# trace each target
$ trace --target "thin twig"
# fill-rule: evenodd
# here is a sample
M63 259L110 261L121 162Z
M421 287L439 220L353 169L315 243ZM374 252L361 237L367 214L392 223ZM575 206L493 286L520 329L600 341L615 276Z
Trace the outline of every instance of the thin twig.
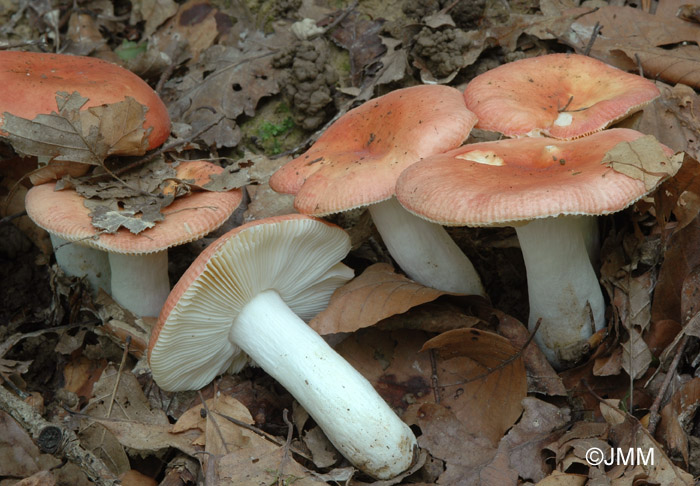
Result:
M596 39L600 32L601 28L601 24L597 21L594 26L593 31L589 40L583 52L584 55L589 56L591 50Z
M27 214L26 210L21 212L6 216L2 218L0 218L0 225L2 225L10 222L20 217L27 215Z
M33 407L15 396L3 387L0 386L0 409L12 416L33 438L37 439L42 431L47 427L57 427L61 432L63 439L63 446L57 453L82 469L91 480L98 486L116 486L118 482L115 476L104 464L102 460L89 451L83 448L77 436L73 431L58 424L46 421Z
M660 420L659 410L664 397L678 366L679 362L688 339L688 335L686 333L681 339L678 345L678 348L665 377L661 387L649 411L650 416L648 429L651 435L655 435L655 430Z
M207 415L207 420L212 419L212 424L217 433L222 444L225 452L227 454L230 452L227 445L226 441L220 428L218 423L215 418L211 413L201 392L201 390L198 390L198 395Z
M435 402L436 404L440 404L441 400L439 389L439 381L437 371L437 366L434 349L430 349L429 354L431 366L431 381Z
M285 467L289 460L289 451L290 451L294 428L292 422L288 418L288 410L285 408L283 411L283 419L285 423L288 427L287 436L285 443L283 447L283 455L279 465L278 471L278 475L280 478L283 477L283 472Z
M337 26L356 8L359 2L357 0L349 6L335 19L328 25L324 27L322 32L317 35L324 35ZM315 37L314 35L309 38Z
M252 425L222 413L215 411L216 414L236 425L250 431L271 442L279 446L283 446L284 442L278 438ZM293 453L307 460L313 459L308 454L292 445L290 448Z
M185 144L189 143L224 119L226 115L221 115L218 119L207 125L193 134L182 140L178 140L166 145L161 146L159 149L125 166L113 171L113 174L120 175L135 168L146 164L166 152ZM84 179L89 182L104 177L104 174L98 174Z
M638 68L638 72L639 76L644 77L644 70L642 64L641 59L638 53L635 53L635 59L637 63Z
M562 112L567 111L567 109L570 105L573 100L574 96L572 94L563 108L558 109L558 112Z
M125 341L125 345L121 361L119 367L117 371L117 375L115 381L107 411L106 418L111 418L112 413L114 404L116 400L116 396L125 364L128 351L131 341L131 336L127 336ZM100 441L100 445L103 443L106 431L106 428L102 428L102 433Z

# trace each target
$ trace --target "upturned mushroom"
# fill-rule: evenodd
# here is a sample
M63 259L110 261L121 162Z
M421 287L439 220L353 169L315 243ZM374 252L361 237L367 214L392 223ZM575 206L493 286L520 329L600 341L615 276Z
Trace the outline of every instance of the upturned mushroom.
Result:
M596 132L641 109L660 94L654 83L640 76L630 74L590 57L576 54L552 54L510 62L490 70L474 78L466 87L464 94L467 107L478 116L478 128L499 132L509 137L534 136L543 135L561 139L572 139Z
M491 226L515 226L526 266L530 306L529 327L531 332L542 319L535 340L550 362L559 369L582 358L587 338L605 326L605 310L602 292L586 250L586 233L591 227L584 217L614 213L625 208L649 192L643 182L620 173L601 163L605 154L619 143L633 141L644 135L633 130L610 129L579 139L564 141L547 138L525 138L473 144L423 160L404 171L397 183L397 196L402 205L415 214L442 225ZM665 157L674 153L664 146Z
M34 222L64 243L70 242L87 247L90 263L103 265L102 259L107 258L109 262L109 272L100 267L98 273L110 275L109 291L117 302L138 316L157 316L170 291L167 249L199 239L223 224L238 206L242 198L241 190L222 192L197 192L178 198L164 210L165 220L135 235L123 227L113 234L100 234L92 224L89 208L85 207L83 198L74 190L55 191L55 182L32 187L28 192L25 201L27 213ZM221 168L210 163L201 161L181 162L178 170L180 174L191 174L198 169L208 174L222 172ZM59 266L66 269L73 263L64 261L60 250L56 253ZM102 281L91 281L92 284L107 287ZM85 254L79 246L71 251ZM94 255L94 250L102 251ZM86 264L81 264L82 272Z
M441 226L427 222L404 211L394 198L394 188L397 177L405 168L421 159L459 146L468 136L477 118L466 108L462 95L458 90L446 86L426 85L397 90L369 101L350 111L333 123L306 153L286 164L271 177L270 186L277 192L295 194L294 207L303 214L321 216L367 206L377 229L392 256L409 277L422 284L445 291L468 294L485 295L480 279L472 264Z
M396 476L412 465L416 440L408 426L401 421L367 381L302 320L312 317L326 306L333 291L353 276L352 270L340 262L350 249L349 237L341 228L304 215L290 215L255 221L234 229L211 244L193 263L173 289L153 330L149 345L149 361L154 380L162 388L170 391L198 389L225 371L237 372L246 362L248 356L287 389L314 419L339 451L355 466L374 477L384 479Z

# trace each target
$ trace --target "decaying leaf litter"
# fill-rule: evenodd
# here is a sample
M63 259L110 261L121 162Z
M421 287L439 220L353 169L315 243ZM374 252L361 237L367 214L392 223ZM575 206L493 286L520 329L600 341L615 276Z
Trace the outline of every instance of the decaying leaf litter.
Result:
M123 484L495 484L690 484L700 471L697 407L697 319L698 218L698 120L699 24L676 15L684 1L634 4L556 1L492 2L411 1L342 3L302 1L218 2L135 1L130 4L104 1L80 3L18 1L4 7L1 33L7 46L100 57L124 65L150 82L166 103L174 126L166 150L147 156L109 157L111 149L125 138L80 125L95 159L80 159L99 168L80 179L67 177L62 183L123 206L130 197L138 219L158 219L158 211L143 210L173 173L161 169L165 161L208 158L229 168L217 191L249 183L247 209L228 225L293 211L290 197L273 193L265 183L270 174L311 143L331 121L357 104L398 88L437 81L461 88L476 75L501 64L526 57L575 50L655 80L662 96L625 123L686 154L679 172L632 209L603 220L600 277L608 303L608 335L593 335L590 357L579 367L556 373L535 348L523 323L527 321L525 274L514 233L506 228L457 229L450 232L476 265L492 302L449 295L408 282L392 264L368 218L359 211L334 219L350 231L354 248L347 262L359 276L335 295L328 309L311 323L321 332L343 332L336 349L365 376L417 434L421 451L412 470L392 481L373 481L350 467L288 393L257 368L220 378L197 394L160 392L141 361L150 323L127 312L103 294L94 299L82 281L65 277L52 263L48 237L21 217L3 223L0 372L3 379L0 477L4 484L89 484L88 477L104 485L121 476ZM26 144L13 144L15 152L37 157L34 167L5 147L0 162L4 218L20 213L27 187L24 174L47 161L45 131L37 131ZM654 450L655 465L595 466L585 461L590 447ZM174 282L213 236L171 253L170 276ZM48 125L75 119L69 108ZM482 141L490 134L474 130L469 141Z

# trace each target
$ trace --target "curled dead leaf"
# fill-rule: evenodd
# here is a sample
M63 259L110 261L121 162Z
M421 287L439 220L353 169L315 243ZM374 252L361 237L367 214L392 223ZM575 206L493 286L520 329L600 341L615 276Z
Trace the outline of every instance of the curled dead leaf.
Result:
M419 284L402 275L395 273L390 264L378 263L367 268L362 274L334 292L327 308L315 317L309 325L321 335L342 332L352 332L375 324L381 320L402 313L415 306L434 300L445 293Z
M669 150L661 144L652 135L647 135L630 142L621 142L606 153L601 162L616 171L643 182L647 191L653 190L664 180L676 174L682 165L683 154L670 155Z
M23 155L36 156L55 160L76 162L100 166L108 156L113 154L130 155L142 155L148 150L148 135L152 129L144 130L146 107L130 97L120 102L90 108L86 110L81 109L89 99L82 97L77 91L71 94L60 92L55 96L59 112L38 115L32 121L7 113L3 113L5 137L17 152Z
M439 358L445 361L445 367L456 361L461 364L458 370L445 370L440 379L441 394L444 398L442 403L449 404L454 412L465 421L479 410L479 435L489 438L495 445L507 430L514 424L522 412L521 400L527 396L527 378L521 353L506 338L489 332L471 328L449 331L432 338L423 345L422 351L434 350Z

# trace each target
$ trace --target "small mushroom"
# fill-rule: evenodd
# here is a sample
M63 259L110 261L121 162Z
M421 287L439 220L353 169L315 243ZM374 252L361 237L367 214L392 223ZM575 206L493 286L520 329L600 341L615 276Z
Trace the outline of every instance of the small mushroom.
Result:
M338 450L355 466L374 477L384 479L394 477L412 465L416 441L409 427L400 420L367 380L339 355L301 319L309 319L326 306L334 290L352 277L352 270L339 262L350 249L349 237L342 229L317 219L301 215L290 215L254 221L232 230L211 244L193 263L173 289L153 330L149 346L149 361L154 380L162 388L170 391L200 389L220 373L240 370L249 357L286 388L315 420Z
M100 266L99 275L111 273L109 289L117 302L138 316L157 316L170 291L167 250L168 248L199 239L223 224L238 206L242 198L241 190L222 192L195 192L177 199L163 210L166 219L135 235L123 227L113 234L100 234L92 224L89 209L84 206L82 196L70 189L55 191L55 182L32 187L28 192L25 201L27 213L36 224L63 241L90 247L88 253L102 250L92 258L101 263L105 257L109 259L109 273ZM180 173L193 171L193 167L206 166L205 174L220 172L224 169L207 162L199 161L181 162L177 169ZM56 254L59 266L66 269L71 264L59 259L60 249ZM96 281L90 277L92 285L107 287L102 281ZM86 252L76 247L74 251Z
M434 84L397 90L369 101L350 111L333 123L306 153L288 163L271 177L270 185L275 191L296 195L294 205L303 214L322 216L368 205L374 223L391 255L410 278L424 285L450 292L485 295L480 279L472 264L441 226L417 218L403 210L393 197L396 179L405 168L421 159L459 146L469 134L477 118L465 107L462 94L454 88Z

